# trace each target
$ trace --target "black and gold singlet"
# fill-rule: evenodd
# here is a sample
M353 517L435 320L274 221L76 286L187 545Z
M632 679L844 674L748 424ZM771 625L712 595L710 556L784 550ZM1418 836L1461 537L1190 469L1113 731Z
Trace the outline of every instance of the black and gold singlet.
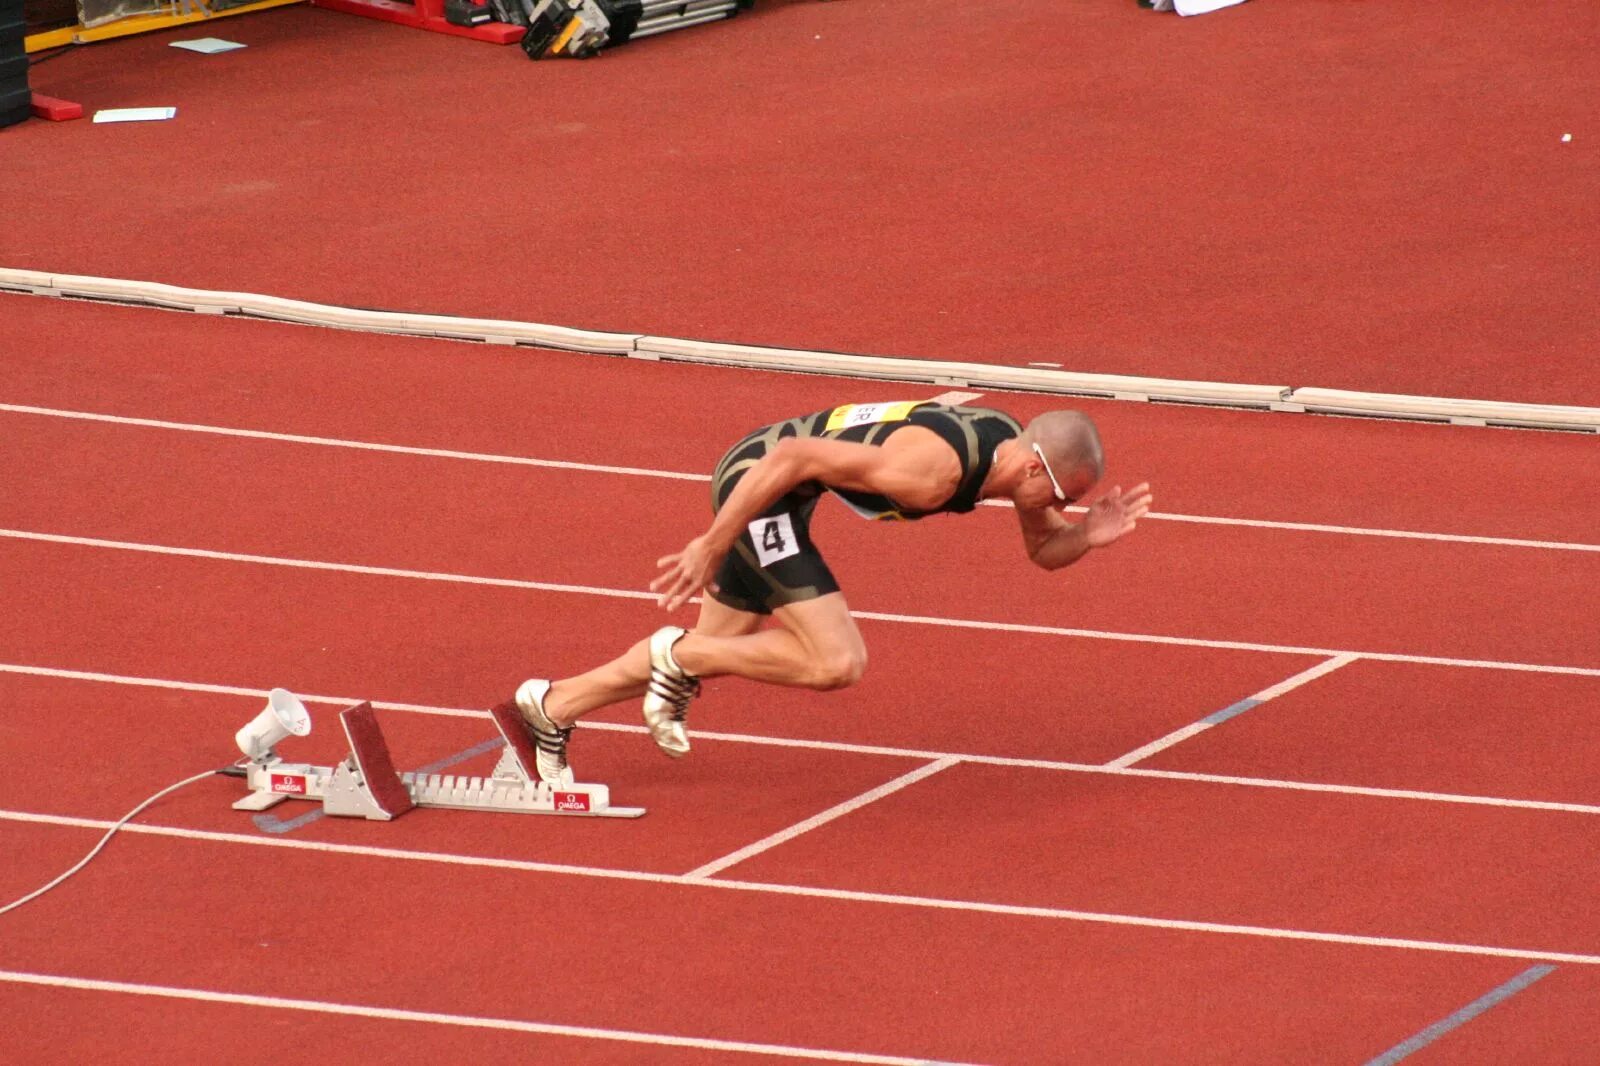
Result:
M997 410L919 402L844 405L757 429L734 446L718 464L713 480L713 504L718 509L727 496L722 483L735 479L785 437L815 437L881 446L895 431L911 425L934 431L954 449L961 463L961 480L949 500L931 511L916 511L901 506L881 494L836 488L813 482L798 486L789 495L809 499L829 490L860 516L875 520L913 520L937 513L964 513L972 510L991 467L995 450L1001 443L1020 435L1022 427L1010 416Z
M719 511L744 473L785 437L814 437L881 446L897 430L916 425L936 433L952 447L960 462L961 474L956 489L945 503L926 512L905 508L882 494L837 488L813 480L796 486L754 519L733 546L717 576L713 595L731 608L767 614L772 608L838 591L838 585L809 536L809 520L819 498L827 491L860 516L874 520L909 521L940 513L964 513L973 511L999 445L1020 435L1022 428L1014 418L998 410L913 401L907 402L844 405L756 429L732 447L718 463L712 479L712 508Z

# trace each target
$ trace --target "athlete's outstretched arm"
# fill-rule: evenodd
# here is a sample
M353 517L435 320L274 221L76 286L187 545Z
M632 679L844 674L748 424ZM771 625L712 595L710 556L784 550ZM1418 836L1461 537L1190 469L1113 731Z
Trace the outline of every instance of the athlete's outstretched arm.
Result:
M939 506L953 492L959 478L959 462L952 448L936 435L919 427L906 427L880 446L805 437L784 438L743 475L706 532L690 541L682 551L658 560L659 574L649 587L659 594L660 605L671 611L705 588L731 546L748 525L778 499L801 484L814 480L831 487L880 493L901 504L922 510Z
M1153 500L1148 484L1142 484L1125 493L1119 485L1090 507L1080 522L1070 523L1054 508L1016 508L1029 558L1041 568L1053 570L1075 563L1090 549L1108 546L1135 528L1137 521L1148 513Z

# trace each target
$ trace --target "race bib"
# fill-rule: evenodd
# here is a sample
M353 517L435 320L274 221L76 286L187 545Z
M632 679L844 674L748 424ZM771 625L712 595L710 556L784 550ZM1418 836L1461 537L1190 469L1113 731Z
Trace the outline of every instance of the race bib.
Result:
M905 420L914 409L927 401L907 401L870 404L844 405L832 410L825 428L825 432L833 432L865 424Z
M748 530L757 552L760 565L764 568L784 558L798 554L800 547L794 532L790 515L784 512L780 515L763 517L749 523Z

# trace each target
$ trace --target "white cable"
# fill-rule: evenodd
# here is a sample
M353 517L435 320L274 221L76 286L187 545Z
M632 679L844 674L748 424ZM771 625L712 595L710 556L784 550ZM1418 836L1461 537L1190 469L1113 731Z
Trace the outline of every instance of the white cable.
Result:
M46 893L80 870L99 853L114 834L128 822L160 798L184 786L222 772L217 770L209 770L203 773L192 776L167 787L145 799L110 828L88 854L74 866L44 886L0 908L1 916Z

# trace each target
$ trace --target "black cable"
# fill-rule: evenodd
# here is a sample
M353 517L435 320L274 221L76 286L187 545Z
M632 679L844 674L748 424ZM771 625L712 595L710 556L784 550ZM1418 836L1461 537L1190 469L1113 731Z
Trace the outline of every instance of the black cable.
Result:
M78 44L70 44L39 54L29 59L29 69L42 63L83 46Z

